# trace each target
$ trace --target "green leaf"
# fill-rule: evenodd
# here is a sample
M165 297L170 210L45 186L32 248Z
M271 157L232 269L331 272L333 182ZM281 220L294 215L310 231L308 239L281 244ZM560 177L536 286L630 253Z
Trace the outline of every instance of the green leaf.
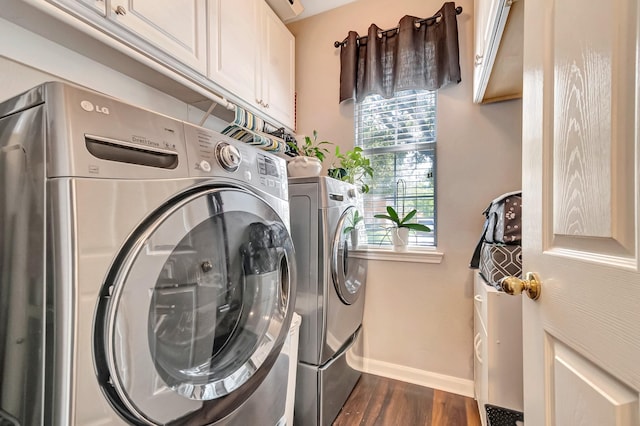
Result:
M400 220L398 215L392 206L387 206L386 209L389 215L395 223L400 223Z
M363 193L368 192L370 188L365 184L364 179L366 176L373 177L374 172L370 160L362 155L363 149L360 147L355 147L351 150L345 152L341 152L339 146L336 146L335 151L335 161L334 168L340 168L344 169L346 176L342 176L342 180L350 183L359 185Z
M401 223L403 223L407 222L413 218L416 215L417 211L418 210L414 209L408 213L401 221Z
M388 220L394 222L396 221L391 217L387 215L381 214L377 214L373 216L375 217L373 218L384 219Z
M310 157L314 157L323 162L329 152L329 150L323 146L326 145L332 145L332 143L328 141L317 141L317 132L315 129L313 132L313 139L308 136L304 136L304 143L301 143L301 147L296 145L296 149L290 144L293 150L300 155Z
M286 143L291 149L294 152L299 153L300 151L299 147L298 147L297 143L290 141Z
M406 223L399 226L411 229L417 231L427 232L431 232L431 229L427 226L422 224L414 223Z

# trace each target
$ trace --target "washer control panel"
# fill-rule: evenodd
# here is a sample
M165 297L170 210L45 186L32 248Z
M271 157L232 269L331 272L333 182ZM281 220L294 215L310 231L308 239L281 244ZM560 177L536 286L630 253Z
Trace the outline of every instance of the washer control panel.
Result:
M198 164L199 168L205 172L210 172L212 168L210 162L206 160L201 160Z
M288 187L286 169L286 161L282 158L258 149L245 143L238 141L214 131L185 123L185 135L190 174L196 177L221 177L238 180L251 185L284 200L288 200Z
M267 187L275 187L279 185L287 185L286 181L287 177L286 178L285 162L278 158L259 153L257 155L257 161L260 184Z
M215 150L215 155L218 162L225 170L230 171L235 171L239 168L242 158L239 149L227 142L221 141L216 144Z

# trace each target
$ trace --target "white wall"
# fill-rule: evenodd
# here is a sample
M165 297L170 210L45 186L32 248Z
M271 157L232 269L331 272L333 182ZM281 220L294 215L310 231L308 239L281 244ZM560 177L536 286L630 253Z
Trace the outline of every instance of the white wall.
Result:
M482 212L490 200L501 193L520 188L521 158L521 104L520 100L480 106L472 103L473 41L473 0L460 0L455 3L464 9L458 20L462 83L439 90L438 99L437 194L438 212L438 250L444 252L443 263L434 265L370 260L365 303L364 330L359 350L368 371L467 394L472 393L471 382L473 378L472 325L473 321L472 274L468 264L483 224ZM382 28L393 28L405 14L421 17L432 16L442 5L441 0L361 0L342 7L289 25L296 38L296 76L298 133L309 134L316 128L321 139L331 141L345 149L353 147L353 104L339 106L339 49L334 48L333 43L344 39L350 29L364 36L373 21Z

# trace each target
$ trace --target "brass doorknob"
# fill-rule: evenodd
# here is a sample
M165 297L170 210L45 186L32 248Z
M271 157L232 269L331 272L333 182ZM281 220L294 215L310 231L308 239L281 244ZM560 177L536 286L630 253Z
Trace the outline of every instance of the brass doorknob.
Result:
M504 292L511 295L518 295L525 291L529 298L536 300L540 297L541 289L541 284L536 274L532 272L527 272L525 281L513 276L509 276L502 279L500 283Z

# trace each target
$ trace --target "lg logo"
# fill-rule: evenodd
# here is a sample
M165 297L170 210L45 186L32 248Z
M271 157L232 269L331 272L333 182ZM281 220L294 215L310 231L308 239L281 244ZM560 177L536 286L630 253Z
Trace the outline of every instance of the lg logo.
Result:
M106 107L101 106L92 104L92 103L86 100L82 100L84 101L81 101L80 105L85 111L90 112L94 112L103 114L108 115L110 114L109 109Z

